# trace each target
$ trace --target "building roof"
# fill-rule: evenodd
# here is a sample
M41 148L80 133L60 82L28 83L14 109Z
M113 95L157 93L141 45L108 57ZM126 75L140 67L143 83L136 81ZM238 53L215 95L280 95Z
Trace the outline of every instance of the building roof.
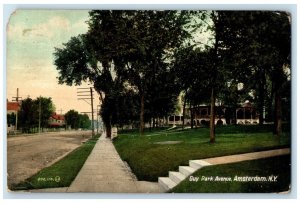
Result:
M7 102L7 111L19 111L20 109L20 104L17 102Z
M248 100L246 101L242 104L242 107L249 108L253 107L252 106L252 105Z
M51 117L57 120L65 120L65 119L64 115L60 115L55 113L54 114L53 113Z

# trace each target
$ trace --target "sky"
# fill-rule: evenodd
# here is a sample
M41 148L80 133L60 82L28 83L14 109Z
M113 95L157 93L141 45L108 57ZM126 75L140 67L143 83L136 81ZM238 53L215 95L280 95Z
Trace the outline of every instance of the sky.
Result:
M90 112L91 108L89 104L82 100L78 100L77 93L78 86L59 85L57 77L59 76L54 63L54 59L53 55L55 47L62 47L62 44L67 42L72 37L86 32L89 26L85 23L88 19L88 10L17 10L11 14L9 22L7 26L7 91L7 98L10 102L17 93L17 88L19 88L19 96L23 99L29 97L34 99L40 96L45 97L51 97L56 109L56 113L65 113L71 109L74 109L79 112ZM99 104L99 97L94 98L94 107ZM87 84L84 84L80 87L87 87Z

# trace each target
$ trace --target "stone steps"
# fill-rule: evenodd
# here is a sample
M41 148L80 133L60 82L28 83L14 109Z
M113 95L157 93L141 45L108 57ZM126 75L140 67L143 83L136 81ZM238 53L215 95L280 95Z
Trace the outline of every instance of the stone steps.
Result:
M170 178L166 177L159 177L158 180L159 185L160 189L160 191L164 192L168 191L177 185L176 184L176 183L171 180Z
M199 169L205 166L211 165L211 164L202 160L190 160L189 162L189 166L179 166L179 172L175 171L169 171L169 176L167 177L160 177L158 178L158 182L160 187L160 191L162 192L166 192L170 190L180 183L181 182L188 177L193 173Z
M177 184L178 184L186 178L186 176L179 172L170 171L169 174L169 178L174 182Z
M190 175L196 171L198 169L193 168L189 166L179 166L179 172L186 176L186 177Z
M242 161L251 160L262 158L266 158L271 157L287 154L290 154L290 149L288 148L284 148L282 149L270 150L258 152L254 152L235 155L225 156L212 158L208 158L203 160L190 160L189 162L189 166L179 166L179 172L171 171L169 173L169 177L159 177L159 181L160 189L161 192L167 192L173 188L192 174L203 167L211 165L215 165L229 163L234 163Z

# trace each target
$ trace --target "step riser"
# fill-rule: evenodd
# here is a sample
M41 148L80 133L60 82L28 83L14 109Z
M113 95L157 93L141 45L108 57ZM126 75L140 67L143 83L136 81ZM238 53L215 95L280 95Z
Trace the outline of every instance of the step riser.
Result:
M175 175L176 174L169 173L169 178L177 184L178 184L186 178L182 178Z
M159 186L160 192L167 192L168 190L164 183L160 182L159 181Z
M160 178L159 177L158 182L160 186L160 189L164 192L165 192L171 189L177 185L175 182L172 182L172 180L168 178L162 179L164 178ZM167 179L173 183L171 183L170 183L164 179Z
M179 184L181 181L179 178L173 175L169 176L169 178L177 184Z
M179 172L186 176L186 177L192 174L194 171L190 171L185 168L184 168L180 166L179 168Z
M161 193L162 192L166 192L172 189L173 188L190 175L196 171L196 169L192 167L188 166L179 166L179 172L170 171L169 173L169 177L159 177L158 180L159 185Z
M158 182L160 187L160 189L163 193L164 192L168 191L168 187L161 179L160 181L160 177Z

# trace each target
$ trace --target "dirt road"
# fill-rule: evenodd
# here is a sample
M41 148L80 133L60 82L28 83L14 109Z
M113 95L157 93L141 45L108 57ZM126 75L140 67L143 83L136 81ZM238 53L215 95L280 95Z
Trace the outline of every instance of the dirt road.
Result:
M48 166L52 164L67 154L74 149L81 145L83 141L84 141L91 137L91 131L73 131L69 132L64 132L48 133L36 135L25 136L11 137L7 138L7 170L8 180L7 178L8 187L12 184L18 183L33 175L43 168Z

